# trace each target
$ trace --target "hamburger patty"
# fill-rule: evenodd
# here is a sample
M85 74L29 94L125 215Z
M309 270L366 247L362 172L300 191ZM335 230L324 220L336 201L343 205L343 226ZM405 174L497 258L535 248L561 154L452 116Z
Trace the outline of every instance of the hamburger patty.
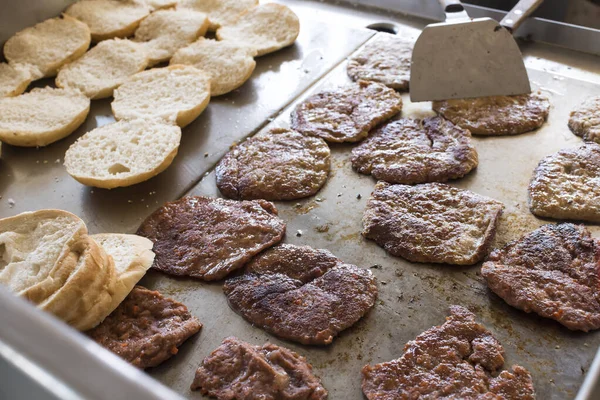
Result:
M196 196L184 198L164 205L148 217L139 228L137 234L148 238L154 242L153 250L156 255L153 268L175 275L187 276L208 280L222 279L232 271L241 267L251 258L263 250L281 241L285 232L285 223L277 217L277 210L273 204L264 200L250 201L236 201Z
M400 185L392 185L385 182L378 182L367 204L363 218L363 236L373 240L391 254L402 257L410 261L467 265L475 264L483 258L487 253L495 234L497 221L503 209L502 203L469 191L438 183L421 184L416 186Z
M498 96L440 101L433 102L433 110L460 127L470 130L473 135L512 135L524 133L540 128L544 123L548 115L550 105L547 98L538 93L532 93L527 95L505 96Z
M344 263L327 250L319 250L306 246L284 244L273 248L259 255L248 264L243 275L225 281L224 291L232 308L251 323L268 331L279 337L305 344L329 344L338 333L350 327L366 314L373 306L377 296L377 287L372 271Z
M199 331L202 327L197 318L191 315L185 305L168 298L163 297L159 292L149 290L140 286L136 286L121 304L98 326L87 332L89 337L104 347L118 355L135 366L143 369L156 366L178 353L178 347L186 340Z
M403 355L398 359L371 366L367 365L362 370L363 381L362 386L365 396L370 400L425 399L474 399L532 400L536 398L530 373L524 368L519 366L513 366L511 371L503 371L497 374L504 364L503 347L485 327L475 321L475 316L465 308L458 306L450 306L450 314L443 325L434 327L426 331L405 345Z
M410 78L410 71L413 46L413 42L394 35L382 35L377 35L374 40L368 42L363 49L349 59L347 67L347 74L354 81L362 80L378 82L397 90L408 90Z
M568 125L572 132L585 140L600 143L600 95L586 100L571 113Z
M589 221L600 222L600 145L593 143L589 143L580 147L564 149L543 159L535 170L533 178L529 186L530 208L532 213L538 216L559 219L585 220Z
M291 200L310 196L318 192L325 183L329 174L330 164L330 151L325 141L319 138L305 136L299 133L284 129L273 129L266 134L251 138L234 148L221 160L216 169L216 182L219 189L226 197L237 199Z
M320 379L312 373L312 367L305 358L285 348L268 343L263 346L253 346L234 337L229 337L224 340L221 345L206 358L196 372L195 378L191 386L191 390L201 390L203 394L207 394L220 400L252 400L256 399L271 400L323 400L327 398L327 392L321 384Z
M556 225L546 225L492 253L487 261L483 264L482 273L491 289L509 304L527 312L534 312L543 317L554 319L570 329L587 331L600 328L600 247L584 226L565 223Z
M405 119L390 122L378 128L363 142L352 150L352 165L358 172L372 175L377 179L392 183L412 184L430 182L443 182L449 179L456 179L465 175L478 165L478 158L477 151L471 143L471 135L469 131L456 126L440 117L434 117L423 120Z
M392 89L376 82L358 81L357 83L336 89L321 92L310 97L299 104L291 114L292 128L305 135L319 137L330 142L356 142L366 138L371 129L400 112L402 108L402 97Z

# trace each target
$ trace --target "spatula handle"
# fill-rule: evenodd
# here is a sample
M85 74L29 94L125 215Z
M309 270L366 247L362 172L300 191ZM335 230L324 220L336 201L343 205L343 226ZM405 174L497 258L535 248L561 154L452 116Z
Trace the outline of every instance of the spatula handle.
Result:
M464 11L464 8L459 0L439 0L439 2L443 8L445 13L460 12Z
M524 22L526 18L530 15L542 4L544 0L520 0L514 8L504 17L500 23L501 25L511 32L514 32Z

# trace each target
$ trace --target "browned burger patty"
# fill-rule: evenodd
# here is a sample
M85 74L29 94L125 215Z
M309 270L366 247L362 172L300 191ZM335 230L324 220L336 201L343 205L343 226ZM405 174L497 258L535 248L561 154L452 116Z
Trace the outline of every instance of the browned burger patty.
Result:
M400 112L402 108L402 97L392 89L375 82L360 81L354 84L339 88L335 90L323 91L308 98L298 105L291 115L293 129L305 135L319 137L330 142L355 142L366 138L371 129Z
M299 246L284 244L266 251L255 258L247 265L244 275L226 280L224 287L224 291L233 309L254 325L262 328L282 338L306 344L329 344L338 333L350 327L366 314L373 306L377 296L377 286L371 271L344 263L328 251L314 249L307 246Z
M465 308L458 306L450 306L451 314L443 325L434 327L422 333L414 340L405 345L403 355L399 359L374 365L366 365L362 370L363 381L362 386L365 396L370 400L425 399L476 399L535 400L535 393L531 377L527 370L519 366L513 366L510 372L505 370L497 374L504 364L503 347L485 327L475 321L475 316Z
M495 234L497 221L503 209L502 203L469 191L438 183L423 184L414 186L402 185L393 185L383 182L378 182L368 202L363 218L363 236L373 240L391 254L416 262L444 263L462 265L472 265L481 260L487 253Z
M202 327L197 318L191 315L185 305L168 298L163 297L159 292L136 286L124 301L98 326L87 332L90 338L135 366L143 369L156 366L178 353L178 347L186 340L199 331Z
M543 317L554 319L570 329L586 331L600 329L600 247L583 225L564 224L546 225L492 253L487 261L483 264L482 273L491 289L509 304L527 312L534 312Z
M195 378L191 386L191 390L199 390L203 393L221 400L323 400L327 398L327 390L322 386L319 378L313 374L312 367L305 358L285 348L268 343L263 346L253 346L234 337L229 337L224 340L221 345L206 358L196 372Z
M203 197L184 197L177 201L165 204L146 219L139 228L137 234L148 238L154 242L153 251L157 254L152 267L170 274L186 276L208 280L222 279L232 271L241 267L251 258L263 250L281 241L285 232L285 223L277 217L277 210L273 204L264 200L250 201L237 201Z
M347 67L347 74L354 81L362 80L379 82L391 88L398 90L408 90L410 78L410 71L413 46L413 42L394 35L379 35L373 40L367 43L364 48L355 55L349 59Z
M600 145L592 142L579 147L562 150L543 159L535 170L533 178L529 186L530 209L532 213L538 216L559 219L584 220L596 222L600 222Z
M572 132L585 140L600 143L600 95L586 100L571 113L568 125Z
M540 128L544 123L548 115L550 106L547 98L538 93L532 93L527 95L505 96L496 96L433 102L433 109L447 119L463 128L470 130L473 135L512 135L524 133Z
M423 120L405 119L390 122L378 128L364 141L352 150L352 165L358 172L372 175L377 179L392 183L412 184L430 182L441 182L462 177L478 165L478 158L477 151L471 143L471 135L469 131L456 126L440 117L434 117Z
M236 147L226 154L216 168L216 182L219 189L226 197L237 199L292 200L314 195L326 182L330 167L330 151L326 142L319 138L306 136L290 130L282 129L273 129L266 134L251 138Z

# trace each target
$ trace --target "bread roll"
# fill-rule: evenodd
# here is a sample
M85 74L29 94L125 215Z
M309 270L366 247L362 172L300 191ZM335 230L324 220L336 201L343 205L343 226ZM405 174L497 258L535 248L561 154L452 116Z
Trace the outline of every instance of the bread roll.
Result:
M31 74L26 67L19 65L12 65L5 63L0 63L0 97L13 97L23 93L31 82L32 78Z
M177 9L191 9L202 12L207 14L210 22L209 30L214 31L223 26L233 23L240 14L258 5L260 1L256 0L180 0L177 5Z

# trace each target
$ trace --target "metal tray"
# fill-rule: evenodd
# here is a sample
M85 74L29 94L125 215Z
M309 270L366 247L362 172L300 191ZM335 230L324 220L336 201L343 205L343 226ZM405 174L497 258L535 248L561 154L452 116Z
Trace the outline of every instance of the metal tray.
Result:
M554 322L515 310L487 290L476 266L471 268L415 264L393 257L360 236L362 211L376 181L352 171L349 161L351 145L333 145L332 150L332 172L328 183L318 195L298 202L276 203L282 218L288 222L286 242L327 248L345 261L367 268L377 264L380 296L376 307L364 318L326 347L308 347L280 340L249 324L229 308L220 284L179 279L151 271L141 283L184 302L205 326L200 333L184 344L177 356L147 373L188 398L203 398L199 393L188 390L198 364L227 336L233 335L255 344L271 341L293 349L306 356L322 379L332 399L362 399L360 369L366 364L399 358L405 343L432 326L442 324L450 304L461 304L471 308L506 348L506 365L519 364L531 370L540 400L574 398L600 343L600 332L572 333ZM82 216L92 232L134 232L141 221L157 207L184 194L218 196L212 169L233 142L239 141L269 126L287 126L293 103L326 86L348 83L343 60L368 40L375 32L359 28L382 20L392 20L403 35L416 36L427 21L386 11L347 7L343 4L312 1L282 0L296 11L302 20L301 36L293 47L260 59L252 80L235 93L214 99L201 117L185 129L180 153L171 167L153 180L133 187L109 191L84 187L68 176L61 165L65 150L76 138L92 128L112 121L108 101L93 102L92 113L86 122L73 136L43 149L21 149L5 146L0 166L0 218L39 208L60 207ZM566 125L570 110L586 96L600 93L598 57L528 42L522 47L533 85L549 96L553 105L549 120L540 131L512 137L474 139L480 158L480 167L468 176L451 184L502 200L506 207L496 240L497 247L545 223L528 212L526 187L535 166L543 156L562 148L579 145L580 139L570 133ZM411 104L405 95L404 117L422 117L431 114L429 103ZM600 237L600 227L590 226L593 233Z

